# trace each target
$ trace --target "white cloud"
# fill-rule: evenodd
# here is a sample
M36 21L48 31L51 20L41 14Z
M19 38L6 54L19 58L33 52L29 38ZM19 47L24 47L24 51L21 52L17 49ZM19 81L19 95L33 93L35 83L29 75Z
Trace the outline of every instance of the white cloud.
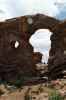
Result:
M4 18L5 20L5 18L9 18L19 16L30 14L41 13L51 16L55 17L56 15L60 13L61 8L66 4L66 0L17 0L19 1L13 0L0 0L0 11L3 11L5 13L1 14L3 12L0 12L0 16ZM59 8L59 5L61 5L63 6Z
M42 58L42 62L45 62L43 61L47 62L48 60L49 55L49 51L51 47L50 35L53 33L51 32L47 29L41 29L37 30L31 37L29 41L30 43L30 45L31 43L34 48L34 52L41 52L44 56Z
M65 8L66 6L66 0L52 0L53 4L55 5L59 12L60 15L61 10L65 10L64 6Z
M42 13L50 16L56 16L57 13L58 15L59 11L52 1L53 0L34 0L34 10L37 14L38 11L38 13Z
M32 14L33 1L32 0L18 0L17 2L16 0L0 0L0 11L2 11L2 12L0 12L1 13L4 12L1 17L4 17L4 19L11 18L11 17L22 16L22 15ZM5 17L4 16L5 16Z
M57 8L52 1L53 0L17 0L19 1L13 0L0 0L0 11L2 11L4 12L1 17L3 17L5 18L3 19L8 18L24 15L38 13L42 13L50 16L54 16L58 13L59 13ZM1 13L3 12L0 12Z
M54 2L61 3L66 3L66 0L53 0Z

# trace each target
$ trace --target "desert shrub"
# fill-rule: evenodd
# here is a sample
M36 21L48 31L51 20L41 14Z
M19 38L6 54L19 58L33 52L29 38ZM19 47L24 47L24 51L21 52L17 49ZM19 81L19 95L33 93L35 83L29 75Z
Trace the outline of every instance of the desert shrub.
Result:
M61 97L60 93L55 90L54 90L50 93L49 94L49 100L64 100L62 96Z
M41 93L45 90L43 90L43 85L41 83L40 86L38 88L38 92Z

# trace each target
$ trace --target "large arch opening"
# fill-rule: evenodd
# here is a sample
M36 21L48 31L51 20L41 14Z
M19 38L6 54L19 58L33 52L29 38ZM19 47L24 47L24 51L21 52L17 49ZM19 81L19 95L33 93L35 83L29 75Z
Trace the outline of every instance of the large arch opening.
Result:
M50 37L52 33L52 31L51 33L49 29L39 29L36 31L35 32L30 38L29 41L30 43L33 47L33 51L35 52L39 52L43 55L41 61L43 63L47 63L48 61L49 55L49 51L51 47L51 44Z

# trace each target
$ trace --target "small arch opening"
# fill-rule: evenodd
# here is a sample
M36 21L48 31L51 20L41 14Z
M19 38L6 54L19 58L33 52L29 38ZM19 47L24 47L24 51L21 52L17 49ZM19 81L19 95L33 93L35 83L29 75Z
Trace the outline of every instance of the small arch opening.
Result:
M17 49L18 48L20 44L19 45L19 41L15 40L17 41L11 41L11 47Z

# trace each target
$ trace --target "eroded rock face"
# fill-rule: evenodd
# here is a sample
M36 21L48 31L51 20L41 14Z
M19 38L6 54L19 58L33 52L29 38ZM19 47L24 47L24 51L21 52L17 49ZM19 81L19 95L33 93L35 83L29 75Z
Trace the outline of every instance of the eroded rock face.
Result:
M35 14L37 15L32 15L20 17L12 19L6 20L5 22L1 22L0 25L0 76L2 79L11 82L9 81L14 81L14 80L22 78L23 76L28 77L36 76L35 77L38 75L36 69L36 63L41 62L41 59L40 59L42 55L40 53L34 54L33 52L33 48L29 43L29 39L33 33L35 33L36 30L41 29L48 29L53 32L54 31L54 27L58 24L59 24L60 21L57 20L53 18L40 14ZM49 54L52 55L54 54Z
M49 54L50 56L49 60L49 64L48 69L50 71L49 75L50 73L50 79L64 78L63 77L65 73L66 75L65 70L66 72L66 21L60 23L55 27L54 32L51 36L51 49Z

